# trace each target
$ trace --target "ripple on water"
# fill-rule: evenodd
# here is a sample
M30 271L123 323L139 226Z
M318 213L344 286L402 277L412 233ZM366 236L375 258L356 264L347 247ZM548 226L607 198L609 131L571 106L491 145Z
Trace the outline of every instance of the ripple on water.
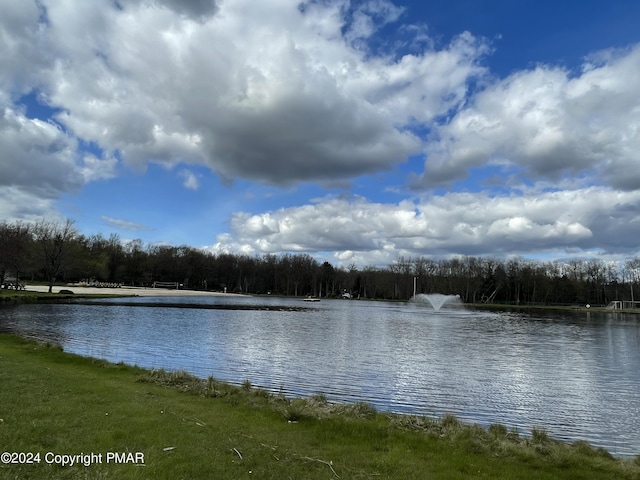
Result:
M454 414L462 419L482 424L501 423L527 433L533 426L546 428L550 435L565 440L585 439L618 455L634 455L640 452L640 375L640 328L637 318L600 314L531 316L442 309L438 312L410 303L323 301L304 311L291 311L304 304L299 300L269 298L234 300L247 302L247 309L211 309L129 305L123 299L111 305L24 305L3 310L0 328L62 344L66 351L149 367L186 370L201 377L211 376L238 384L249 379L254 385L292 395L323 393L332 401L366 401L379 408L398 412L433 415ZM229 306L232 301L223 297L194 299L183 300L196 304L219 302ZM272 310L252 309L261 302Z

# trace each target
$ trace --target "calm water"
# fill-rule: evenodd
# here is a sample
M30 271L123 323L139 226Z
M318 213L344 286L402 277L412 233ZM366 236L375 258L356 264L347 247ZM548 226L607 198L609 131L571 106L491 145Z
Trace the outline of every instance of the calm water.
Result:
M267 304L310 308L306 311L225 310L121 305L131 299L114 300L112 306L79 304L25 305L0 309L0 329L60 343L66 351L148 367L185 370L202 377L210 376L238 384L249 379L253 385L293 395L306 396L321 392L333 401L366 401L383 410L439 416L447 412L484 426L499 422L528 434L533 426L545 428L555 438L567 440L584 439L619 456L640 454L640 317L620 314L573 313L538 316L508 313L491 313L447 309L437 312L421 304L356 301L325 301L310 304L299 300L268 298L194 297L162 299L141 298L135 301L234 304Z

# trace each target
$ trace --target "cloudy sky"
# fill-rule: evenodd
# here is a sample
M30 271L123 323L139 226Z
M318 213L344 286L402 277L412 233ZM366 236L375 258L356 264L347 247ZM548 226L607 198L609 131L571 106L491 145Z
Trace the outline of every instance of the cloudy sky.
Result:
M250 254L305 252L334 264L385 265L402 256L448 257L453 255L628 258L640 253L640 7L638 0L517 0L360 0L2 0L0 35L0 218L9 221L69 217L84 234L119 234L121 238Z

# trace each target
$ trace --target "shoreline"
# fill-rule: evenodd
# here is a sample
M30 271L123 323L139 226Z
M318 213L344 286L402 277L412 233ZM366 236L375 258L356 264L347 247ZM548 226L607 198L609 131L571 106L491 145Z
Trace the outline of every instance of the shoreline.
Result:
M257 295L183 289L184 290L174 289L124 286L120 287L92 287L91 286L73 285L53 285L52 294L65 296L65 298L73 298L70 294L60 294L61 290L71 290L74 296L135 297L193 297L197 296L206 297L231 297L242 298L253 297ZM580 313L609 313L640 314L640 309L609 309L603 306L567 305L519 304L498 304L466 303L463 307L474 310L497 311L558 311ZM22 294L48 294L48 286L26 284ZM368 301L397 302L407 302L411 300L364 299ZM4 292L17 292L12 289ZM301 297L288 297L284 298L303 298ZM18 294L14 298L19 299Z
M635 479L640 471L640 457L615 457L609 452L580 441L569 443L552 439L544 429L534 429L528 436L497 423L487 429L461 421L452 415L436 418L379 412L367 404L332 404L320 394L310 398L289 398L267 392L246 382L239 387L211 378L204 380L179 371L150 370L64 352L61 348L12 335L0 334L0 352L11 367L2 375L6 383L0 397L14 402L16 408L3 413L2 425L14 451L101 451L111 447L115 438L118 448L144 452L147 468L158 469L156 478L173 478L185 475L184 464L203 464L201 473L222 478L239 478L243 466L248 467L261 478L281 478L294 472L305 478L331 478L330 464L341 478L352 478L357 473L367 472L372 477L386 471L386 478L422 478L445 479L456 469L465 478L532 478L535 474L551 478ZM40 433L52 424L58 432L55 445L44 444ZM50 404L46 412L30 399L46 391ZM102 392L96 405L87 408L86 399L96 396L96 391ZM5 464L0 470L18 475L21 468ZM318 471L309 471L309 459L327 459L315 465ZM41 474L59 473L54 478L66 477L66 472L42 469ZM117 474L128 479L133 472L125 466ZM95 465L105 473L116 474L112 466ZM29 465L23 472L32 471L40 467ZM42 376L43 367L50 373Z
M66 286L54 285L52 291L55 294L59 294L61 290L68 290L72 291L74 295L102 295L128 297L126 296L149 297L156 297L160 296L167 297L204 296L247 297L247 295L240 294L208 291L186 290L139 287L92 287L77 285L68 285ZM27 284L24 291L36 293L48 293L48 286L44 285L31 285Z

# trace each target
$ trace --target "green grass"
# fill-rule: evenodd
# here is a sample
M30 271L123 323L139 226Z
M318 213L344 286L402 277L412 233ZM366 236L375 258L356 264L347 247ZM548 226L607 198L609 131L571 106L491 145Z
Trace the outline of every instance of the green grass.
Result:
M640 460L620 460L581 441L571 446L553 441L542 428L525 437L498 424L486 429L463 423L450 414L440 419L382 414L363 402L350 405L330 404L322 393L306 399L289 399L253 387L248 381L238 387L211 379L201 380L185 373L143 369L67 354L55 346L38 344L9 335L0 335L0 451L40 453L41 463L29 465L0 464L0 479L103 479L333 479L618 479L640 479ZM46 454L102 454L102 464L63 466L44 462ZM144 454L144 464L106 464L106 452L128 452Z
M109 298L113 298L115 295L105 294L67 294L27 291L20 291L4 289L0 289L0 306L4 303L26 303L49 302L63 301L68 299L93 298L91 299ZM122 297L126 297L129 295L122 295Z
M57 294L42 293L27 291L20 291L5 289L0 289L0 302L23 301L38 301L42 299L46 299L57 298L61 296Z

